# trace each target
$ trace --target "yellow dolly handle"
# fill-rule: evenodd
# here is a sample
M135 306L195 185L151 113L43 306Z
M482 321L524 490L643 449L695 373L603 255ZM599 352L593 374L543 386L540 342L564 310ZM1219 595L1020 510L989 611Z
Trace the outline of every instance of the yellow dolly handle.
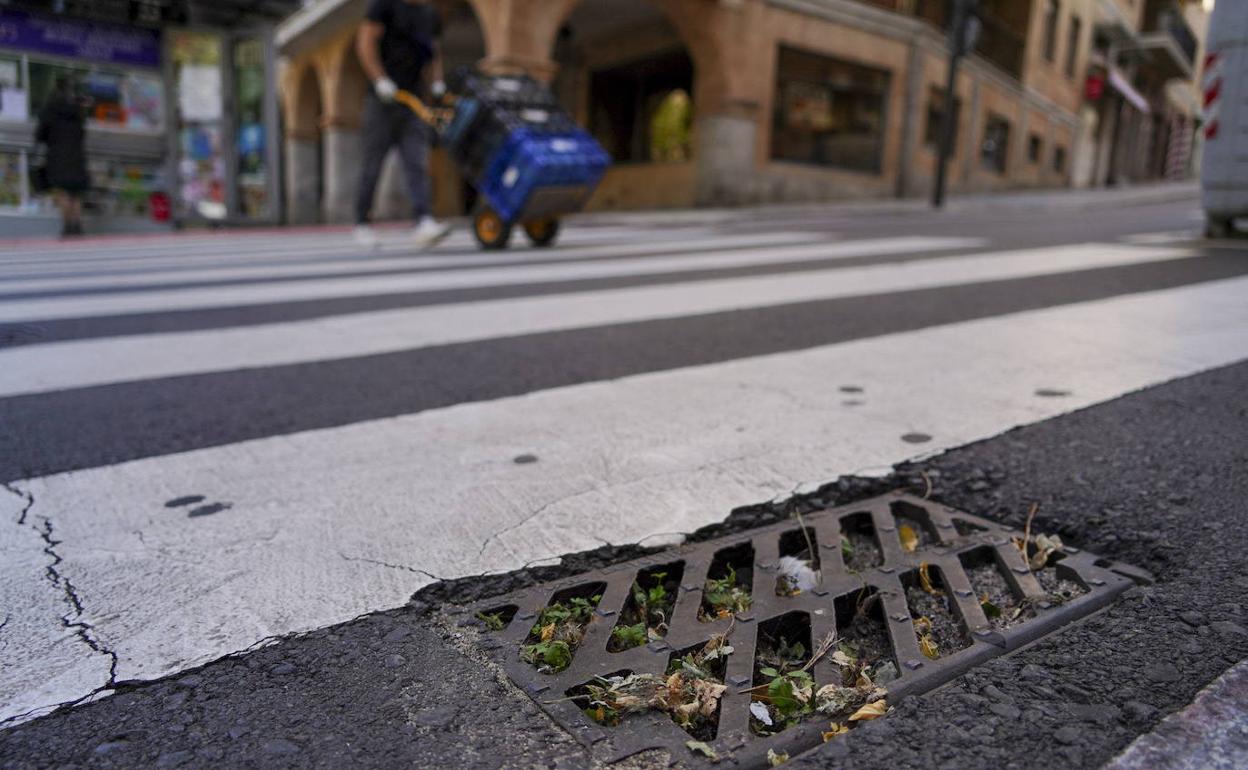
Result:
M440 131L450 120L453 115L453 110L430 107L414 94L406 90L400 89L395 93L395 100L407 107L423 121L432 127Z

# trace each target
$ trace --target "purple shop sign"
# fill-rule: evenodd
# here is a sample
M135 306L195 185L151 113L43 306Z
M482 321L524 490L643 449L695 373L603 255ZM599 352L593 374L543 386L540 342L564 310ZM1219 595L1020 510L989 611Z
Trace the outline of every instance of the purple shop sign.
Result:
M160 67L160 32L142 28L133 28L81 20L34 15L19 11L0 9L0 46L53 55L120 65Z

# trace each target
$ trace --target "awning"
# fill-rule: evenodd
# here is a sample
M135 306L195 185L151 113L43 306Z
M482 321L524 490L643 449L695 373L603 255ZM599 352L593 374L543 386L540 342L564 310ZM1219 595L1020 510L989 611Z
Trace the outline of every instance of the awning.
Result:
M1120 70L1112 67L1109 70L1109 83L1116 90L1131 104L1142 113L1149 114L1151 110L1147 99L1134 88Z

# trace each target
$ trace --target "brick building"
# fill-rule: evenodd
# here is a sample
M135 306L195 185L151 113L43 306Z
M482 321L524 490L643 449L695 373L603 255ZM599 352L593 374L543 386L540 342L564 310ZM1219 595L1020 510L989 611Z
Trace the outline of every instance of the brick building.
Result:
M924 195L934 174L947 56L944 0L439 0L445 22L444 50L448 65L474 64L490 72L527 72L550 82L563 103L611 152L616 162L591 204L592 208L642 208ZM1126 167L1164 142L1129 111L1156 116L1147 106L1176 81L1190 93L1195 49L1175 41L1187 27L1181 4L1166 0L981 0L982 32L957 84L957 133L949 184L955 193L1124 181ZM279 27L287 212L290 221L348 220L356 167L358 119L367 83L351 44L367 0L314 0ZM461 213L471 197L444 156L434 157L436 208L441 215ZM392 164L382 181L381 215L403 213L402 187ZM1190 125L1196 114L1191 103L1167 106L1166 117L1177 113ZM1104 87L1089 104L1089 73L1102 71ZM1170 167L1165 159L1141 165L1133 180Z

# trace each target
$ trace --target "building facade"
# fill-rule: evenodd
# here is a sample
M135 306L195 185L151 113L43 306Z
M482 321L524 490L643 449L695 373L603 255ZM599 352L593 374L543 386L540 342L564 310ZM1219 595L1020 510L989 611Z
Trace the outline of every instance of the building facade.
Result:
M1096 4L1093 37L1081 109L1080 162L1072 182L1077 186L1123 185L1161 179L1184 179L1192 174L1201 141L1197 127L1201 114L1197 78L1207 20L1200 3L1181 4L1172 0L1102 0Z
M445 24L444 53L448 66L473 65L497 73L526 72L549 82L561 101L607 148L616 162L593 199L591 209L626 209L927 195L934 175L948 56L944 0L439 0ZM1083 157L1126 129L1087 125L1090 113L1114 109L1088 105L1088 80L1107 3L1135 20L1136 44L1149 23L1144 0L980 0L981 34L957 81L956 138L949 178L954 193L1111 182L1107 172L1078 180L1076 170L1106 162ZM369 86L353 50L353 36L367 0L314 0L279 26L287 219L292 222L349 221L357 165L361 102ZM462 213L473 198L445 157L434 153L435 209L442 215ZM383 176L379 215L401 216L406 206L394 163ZM1110 152L1130 156L1140 148L1111 142ZM1134 63L1131 78L1149 70Z

